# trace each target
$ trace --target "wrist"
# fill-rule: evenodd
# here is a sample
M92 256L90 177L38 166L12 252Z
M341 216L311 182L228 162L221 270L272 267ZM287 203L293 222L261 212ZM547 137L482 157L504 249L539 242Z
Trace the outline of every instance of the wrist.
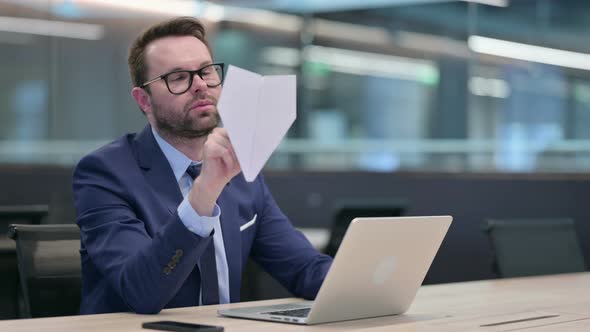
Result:
M204 216L212 216L215 204L223 188L223 186L208 183L199 176L194 182L192 187L188 195L188 199L190 203L193 208L199 215Z

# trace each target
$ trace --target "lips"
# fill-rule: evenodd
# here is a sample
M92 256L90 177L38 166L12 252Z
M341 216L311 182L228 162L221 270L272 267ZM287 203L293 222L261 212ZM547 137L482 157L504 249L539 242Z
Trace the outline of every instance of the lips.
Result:
M214 103L208 100L202 100L192 104L190 107L191 110L204 111L210 110L210 109L214 107Z

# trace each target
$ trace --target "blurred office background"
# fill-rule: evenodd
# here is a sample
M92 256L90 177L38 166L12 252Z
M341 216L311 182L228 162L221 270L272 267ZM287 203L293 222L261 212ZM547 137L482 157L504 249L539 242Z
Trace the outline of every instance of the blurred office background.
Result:
M482 279L499 277L493 267L493 254L481 224L488 218L573 218L583 253L590 258L590 211L586 208L590 190L590 87L590 2L574 0L363 0L221 0L217 1L163 0L0 0L0 205L48 205L47 223L73 223L71 169L83 155L127 132L140 130L146 122L129 93L131 86L126 61L129 44L143 28L169 17L184 15L199 17L205 23L216 60L265 74L296 74L298 78L298 119L266 166L265 175L280 205L298 228L330 230L339 207L346 204L403 206L403 215L453 214L456 220L428 275L427 283ZM318 232L318 241L325 244L328 234Z
M178 14L200 17L207 25L216 60L261 73L298 74L299 83L298 120L266 169L303 170L361 170L385 172L404 170L468 172L587 172L590 168L590 54L586 37L590 29L590 3L572 0L490 0L474 1L398 0L335 1L238 0L214 1L0 0L0 65L2 76L0 94L0 159L2 163L73 164L85 153L125 133L142 128L145 121L130 96L126 55L130 42L146 25Z

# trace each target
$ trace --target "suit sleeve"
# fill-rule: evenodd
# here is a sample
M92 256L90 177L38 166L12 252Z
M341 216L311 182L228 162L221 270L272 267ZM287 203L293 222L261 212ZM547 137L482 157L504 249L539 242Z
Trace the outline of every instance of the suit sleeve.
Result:
M318 252L301 232L295 229L279 208L266 185L262 176L260 176L261 189L263 194L263 202L261 222L253 246L252 254L254 259L268 272L284 286L296 296L308 299L314 299L331 265L332 259L328 256Z
M157 313L172 299L190 274L212 236L203 238L189 232L180 220L177 213L170 215L168 220L162 220L163 226L156 234L149 234L143 221L137 216L133 207L134 202L128 191L134 188L123 188L119 173L114 171L117 162L109 163L97 156L91 155L81 160L74 171L73 184L77 214L77 223L81 231L82 250L86 250L90 260L132 311L139 313Z

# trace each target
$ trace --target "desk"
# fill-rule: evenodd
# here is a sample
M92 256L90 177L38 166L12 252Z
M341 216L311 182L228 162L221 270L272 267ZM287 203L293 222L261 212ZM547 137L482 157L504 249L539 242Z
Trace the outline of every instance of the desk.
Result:
M510 331L535 327L533 331L588 331L590 327L590 272L565 275L469 282L422 286L410 310L404 315L375 318L310 326L302 326L218 317L216 313L218 308L247 306L263 304L287 303L296 299L286 299L202 307L194 307L164 310L159 315L149 316L123 313L4 321L0 321L0 331L53 331L57 332L78 331L88 332L109 331L150 331L141 329L141 323L146 321L173 320L224 326L227 331L353 331L369 329L375 331ZM555 316L555 317L484 327L480 325L525 319L540 316Z

